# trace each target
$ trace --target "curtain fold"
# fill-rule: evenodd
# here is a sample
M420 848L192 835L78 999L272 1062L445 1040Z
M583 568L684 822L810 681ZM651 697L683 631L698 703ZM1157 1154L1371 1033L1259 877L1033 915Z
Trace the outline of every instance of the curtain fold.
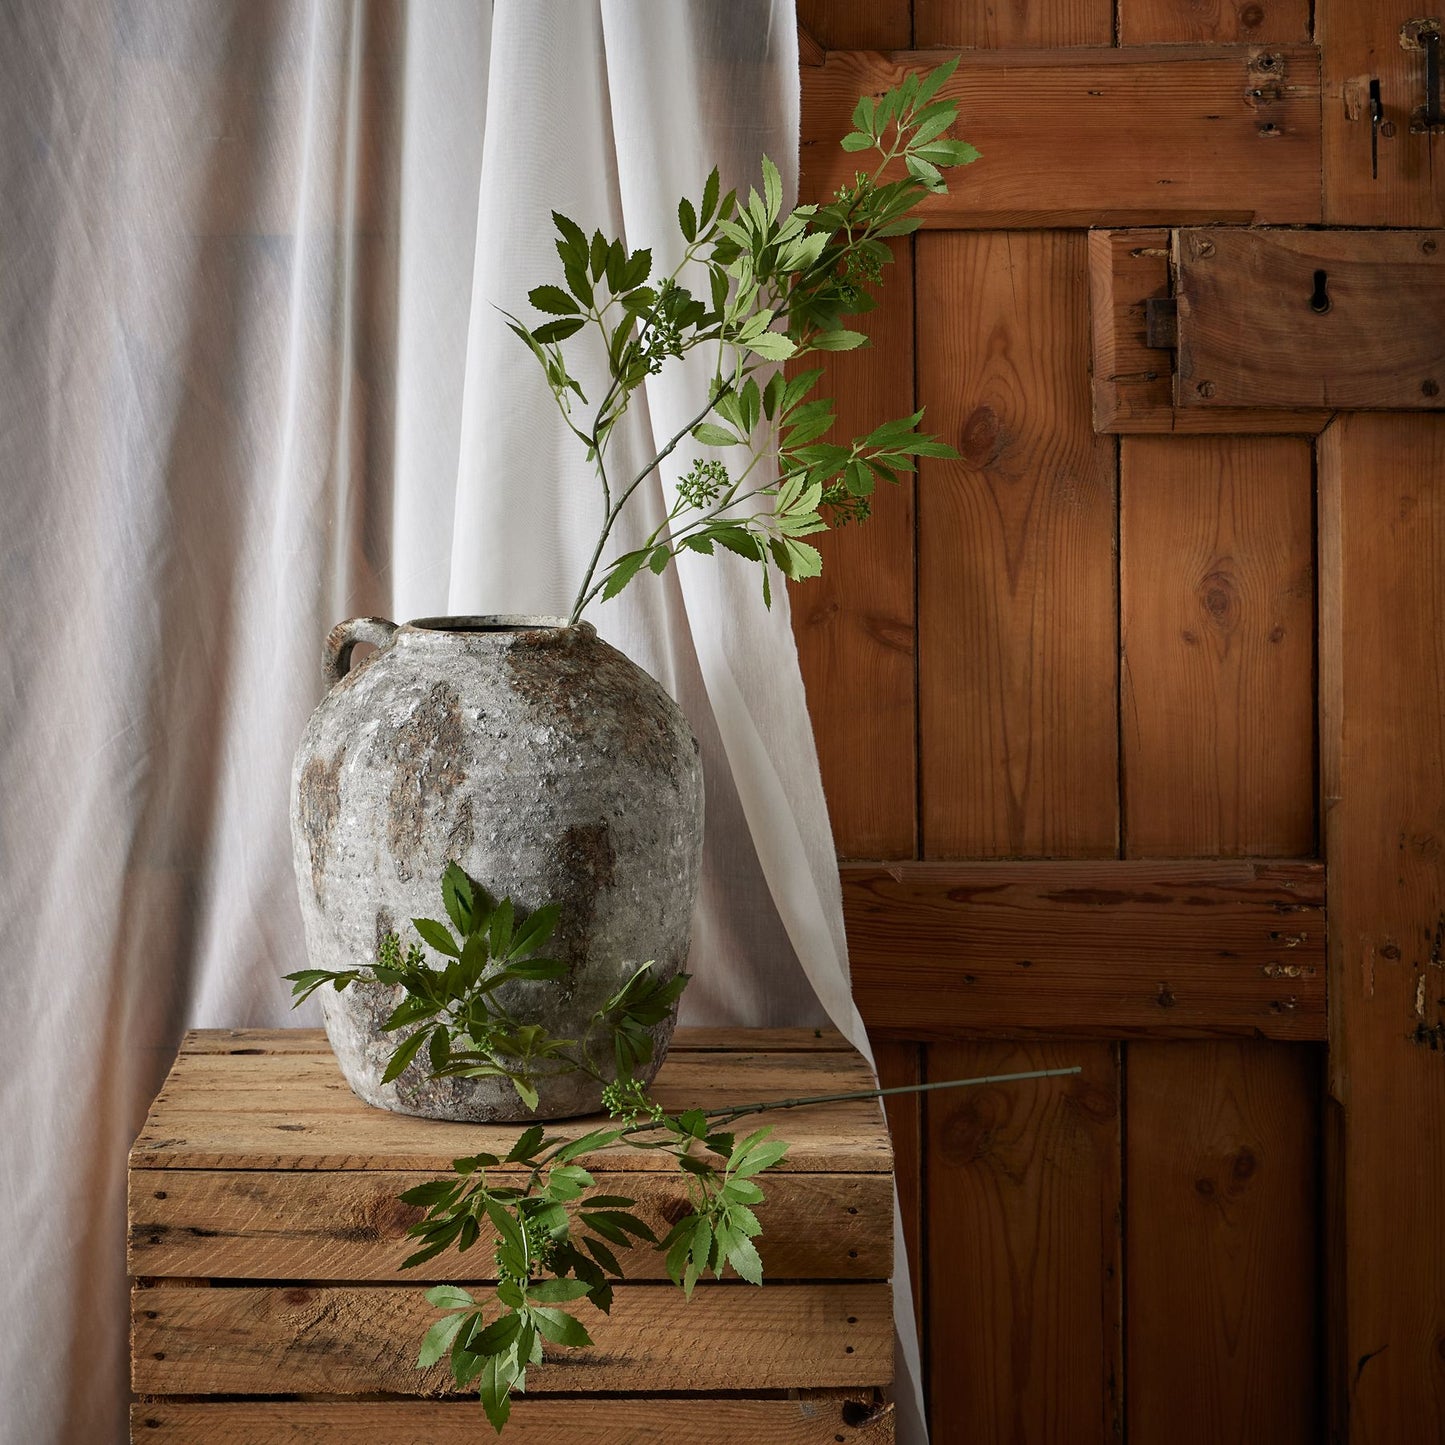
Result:
M320 640L342 615L566 611L600 515L596 484L502 315L556 269L550 210L665 252L678 245L674 204L719 162L726 184L750 184L765 150L796 187L797 57L792 5L784 0L497 0L247 0L186 7L163 0L7 0L0 11L0 619L0 894L5 922L0 982L4 1319L0 1321L0 1441L100 1441L125 1439L124 1155L186 1027L314 1024L289 1010L284 974L302 949L286 827L290 754L321 691ZM784 596L766 613L742 560L691 558L588 614L603 633L671 688L704 747L709 820L686 1020L758 1025L832 1020L867 1048L848 986L836 869ZM654 378L617 437L615 466L637 466L696 409L697 373ZM663 516L685 458L645 484L619 548Z

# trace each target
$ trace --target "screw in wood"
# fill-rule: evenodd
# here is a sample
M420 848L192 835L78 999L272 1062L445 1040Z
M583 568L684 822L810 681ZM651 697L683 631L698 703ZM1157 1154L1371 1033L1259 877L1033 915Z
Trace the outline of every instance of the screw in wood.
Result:
M1440 389L1438 382L1433 379L1427 379L1421 383L1421 391L1424 396L1433 398L1439 395Z
M1196 383L1196 390L1199 395L1207 398L1212 396L1215 392L1215 384L1209 380L1204 380Z
M1214 244L1210 241L1206 239L1200 239L1196 241L1195 249L1195 253L1198 258L1206 258L1212 256L1215 250Z
M1421 249L1424 254L1429 255L1435 254L1437 247L1437 242L1432 238L1425 238L1421 244Z

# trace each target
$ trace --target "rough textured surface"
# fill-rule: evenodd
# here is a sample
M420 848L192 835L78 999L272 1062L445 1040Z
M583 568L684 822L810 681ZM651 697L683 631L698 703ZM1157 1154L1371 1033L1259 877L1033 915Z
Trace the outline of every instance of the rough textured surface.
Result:
M685 963L701 853L702 787L697 745L679 709L657 683L583 624L568 628L535 619L456 618L402 626L391 642L344 676L313 714L296 757L292 806L294 855L311 966L338 969L372 961L380 935L411 918L441 915L440 874L450 859L523 912L556 901L563 915L548 951L570 965L559 983L516 983L499 995L508 1008L564 1037L579 1037L592 1013L644 961L669 977ZM355 986L319 993L328 1035L350 1085L368 1103L406 1113L481 1121L527 1115L506 1080L430 1080L415 1062L393 1085L379 1082L398 1037L379 1031L401 990ZM598 1109L599 1085L575 1073L539 1081L539 1117L562 1117ZM659 1028L653 1068L661 1061L671 1023Z

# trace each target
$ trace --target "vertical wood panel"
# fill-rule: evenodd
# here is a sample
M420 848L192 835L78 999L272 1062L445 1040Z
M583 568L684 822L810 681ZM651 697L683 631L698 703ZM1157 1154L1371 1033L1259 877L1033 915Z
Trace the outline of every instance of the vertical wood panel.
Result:
M1129 1445L1220 1445L1221 1441L1319 1445L1318 1153L1321 1055L1314 1047L1252 1042L1131 1043L1126 1050L1126 1178L1127 1412Z
M968 0L914 0L914 42L919 48L938 46L979 48L1112 45L1114 38L1113 0Z
M1437 226L1445 224L1445 134L1412 129L1412 111L1423 102L1424 52L1401 48L1401 26L1410 19L1439 14L1438 7L1420 6L1413 0L1315 0L1315 32L1323 53L1324 221L1331 225L1390 226ZM1378 177L1372 176L1369 80L1379 79L1387 134L1383 128L1378 143Z
M1292 438L1137 438L1121 443L1120 513L1124 834L1126 856L1307 856L1314 852L1314 656L1312 459L1308 442Z
M894 1174L913 1287L914 1308L921 1337L923 1326L926 1283L922 1250L923 1228L923 1184L922 1095L889 1098L884 1101L894 1153ZM923 1046L914 1043L874 1040L873 1047L880 1086L887 1088L914 1085L923 1082Z
M918 335L919 403L928 405L927 423L962 452L961 462L924 462L919 488L920 755L924 857L1111 856L1117 848L1117 750L1114 442L1093 433L1090 417L1086 239L1082 233L930 233L917 238L918 314L931 320Z
M791 588L793 623L837 850L844 858L910 858L915 856L915 766L914 482L906 476L896 487L882 485L874 497L874 513L866 523L840 528L812 539L823 555L823 575ZM878 308L860 320L871 339L870 347L827 357L827 372L816 394L837 400L837 420L831 438L845 441L914 410L913 264L911 242L906 239L893 243L895 264L885 267Z
M910 0L797 0L798 24L825 48L883 50L907 48L912 39Z
M929 1300L933 1445L1082 1445L1115 1438L1120 1365L1119 1306L1119 1104L1116 1050L1104 1044L930 1046L927 1072L934 1079L1082 1064L1082 1077L934 1094L928 1110L928 1222L930 1269L934 1283Z
M1308 42L1311 37L1311 0L1119 0L1119 44L1126 45L1157 43L1275 43Z
M1356 1445L1445 1439L1445 1235L1440 1226L1445 1194L1445 666L1445 417L1359 414L1338 418L1320 439L1321 603L1321 743L1326 855L1330 872L1331 1092L1341 1112L1337 1238L1343 1247L1341 1296L1345 1310L1331 1366L1344 1380L1346 1418L1332 1422Z

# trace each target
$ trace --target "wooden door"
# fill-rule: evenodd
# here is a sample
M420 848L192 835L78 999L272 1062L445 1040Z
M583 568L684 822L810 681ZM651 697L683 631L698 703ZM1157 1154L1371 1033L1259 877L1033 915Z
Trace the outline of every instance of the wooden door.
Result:
M1145 343L1144 301L1168 293L1171 257L1186 227L1438 227L1445 223L1445 135L1424 123L1424 52L1401 31L1414 14L1392 0L804 0L804 196L838 184L837 140L856 96L961 49L959 133L984 152L896 257L869 350L839 358L835 391L849 433L920 406L963 460L929 463L862 527L828 537L824 578L794 593L795 622L843 872L855 988L890 1083L1078 1063L1078 1081L927 1095L892 1112L937 1445L1076 1445L1127 1439L1131 1445L1393 1445L1445 1439L1445 415L1397 412L1216 405L1179 389L1171 355Z

